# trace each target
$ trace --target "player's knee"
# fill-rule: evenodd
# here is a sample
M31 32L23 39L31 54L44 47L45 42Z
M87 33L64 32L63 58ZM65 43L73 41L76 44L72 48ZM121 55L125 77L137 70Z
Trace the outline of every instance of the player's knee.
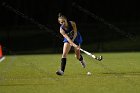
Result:
M79 60L80 59L80 55L75 55L75 57Z

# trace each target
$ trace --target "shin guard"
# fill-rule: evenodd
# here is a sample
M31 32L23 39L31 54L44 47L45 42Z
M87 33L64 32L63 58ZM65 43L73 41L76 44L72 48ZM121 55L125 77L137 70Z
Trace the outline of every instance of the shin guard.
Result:
M61 69L64 73L65 69L66 63L66 58L62 58L61 61Z

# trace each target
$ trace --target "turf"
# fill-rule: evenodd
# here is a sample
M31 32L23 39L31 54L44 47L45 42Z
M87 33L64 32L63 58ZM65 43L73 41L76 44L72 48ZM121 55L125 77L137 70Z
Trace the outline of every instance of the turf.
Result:
M0 93L140 93L140 53L134 53L130 52L132 53L94 53L97 55L101 55L105 58L104 59L101 63L93 59L88 56L83 54L84 57L87 62L87 67L84 69L78 61L74 56L74 54L70 54L68 55L67 64L64 76L57 76L55 73L57 69L59 69L61 54L57 54L35 55L22 55L6 56L6 59L2 62L0 64ZM92 73L91 77L86 75L86 74L88 71Z

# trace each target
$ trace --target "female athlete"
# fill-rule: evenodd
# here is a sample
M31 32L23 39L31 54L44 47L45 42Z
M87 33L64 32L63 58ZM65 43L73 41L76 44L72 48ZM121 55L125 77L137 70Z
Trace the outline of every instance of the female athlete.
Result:
M63 42L64 42L63 48L63 52L61 60L60 69L55 73L58 75L63 75L65 70L66 64L67 56L71 48L72 45L74 48L76 58L79 60L83 68L87 67L86 66L85 62L82 55L80 53L80 46L82 42L82 38L81 34L77 31L76 23L73 21L66 20L68 19L63 15L60 13L59 13L58 17L58 21L61 26L60 27L60 32L64 38Z

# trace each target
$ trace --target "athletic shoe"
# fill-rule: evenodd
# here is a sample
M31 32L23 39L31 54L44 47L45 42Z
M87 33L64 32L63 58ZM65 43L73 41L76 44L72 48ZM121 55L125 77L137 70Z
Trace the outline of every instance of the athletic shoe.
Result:
M84 60L80 61L80 62L83 68L87 67L86 66L86 62Z
M59 70L55 72L57 73L55 74L59 75L63 75L65 73L61 70Z

